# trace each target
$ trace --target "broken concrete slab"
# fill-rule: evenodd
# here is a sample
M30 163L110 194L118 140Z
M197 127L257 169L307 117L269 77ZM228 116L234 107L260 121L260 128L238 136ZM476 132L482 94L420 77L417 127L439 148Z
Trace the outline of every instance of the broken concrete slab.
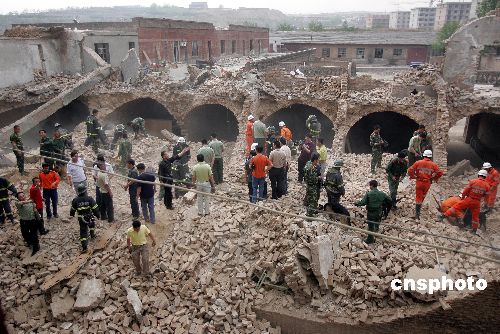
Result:
M441 271L433 268L420 268L416 266L411 266L403 279L408 280L412 280L416 283L419 279L423 279L429 282L429 280L434 279L441 281L443 276L451 280L451 278ZM415 290L409 291L410 294L417 299L423 301L435 301L442 297L447 295L447 290L443 290L433 291L432 295L429 292L429 286L425 289L420 289L418 284L415 284Z
M451 177L454 176L458 176L463 175L468 171L472 170L473 168L469 160L462 160L453 166L448 169L447 176Z
M128 308L130 312L135 318L139 323L142 323L142 312L143 306L138 294L137 291L130 287L130 283L126 278L121 284L125 291L126 291L127 295Z
M139 76L140 62L137 54L135 49L130 49L128 52L126 57L121 61L120 66L121 73L123 82L134 84L137 80Z
M93 279L83 279L79 286L76 298L77 297L74 307L75 310L87 311L92 309L98 306L101 301L103 300L105 295L104 290L104 283L99 279L91 278Z
M63 319L70 312L71 312L75 302L74 298L69 294L66 294L62 299L59 295L59 294L55 294L52 296L52 300L50 306L53 317L57 319Z
M311 266L314 273L320 283L322 282L325 288L327 287L328 275L329 270L331 269L334 261L334 257L332 241L328 235L321 235L317 236L315 241L309 244L309 248L311 252Z

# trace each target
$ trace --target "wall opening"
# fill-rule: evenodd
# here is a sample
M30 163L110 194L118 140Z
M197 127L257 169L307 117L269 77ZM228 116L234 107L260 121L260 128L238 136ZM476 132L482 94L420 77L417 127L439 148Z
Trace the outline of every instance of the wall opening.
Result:
M468 118L465 124L464 135L465 143L468 144L483 161L487 161L497 166L500 165L500 134L498 130L500 127L500 115L492 113L479 113Z
M232 111L225 107L219 104L205 104L195 108L189 112L185 119L184 126L186 137L191 141L200 141L205 138L205 139L209 140L212 133L216 133L219 139L226 141L236 141L239 133L238 122Z
M447 155L447 161L449 166L455 165L456 163L466 159L470 161L472 165L479 168L482 164L482 160L470 145L465 141L467 118L465 117L458 121L452 126L448 132Z
M333 122L324 114L316 108L302 104L294 104L281 109L275 112L264 120L266 126L274 126L278 132L279 130L278 122L283 121L292 132L293 134L293 140L296 141L303 139L308 132L306 125L306 121L309 115L316 115L318 121L321 125L321 132L320 137L323 138L327 147L331 147L334 137Z
M4 127L10 125L14 123L18 120L24 117L45 103L36 103L38 104L33 104L4 111L4 112L0 113L0 127Z
M161 136L161 130L165 129L177 135L180 135L181 131L179 126L176 120L162 104L151 98L140 98L126 103L119 107L114 111L105 117L104 125L108 130L120 123L125 125L130 121L138 117L141 117L145 119L145 125L148 133L159 137Z
M371 153L371 148L369 142L369 137L373 130L374 125L381 125L381 137L387 141L389 145L386 151L392 153L396 153L407 148L414 131L418 128L418 123L406 116L395 112L380 112L372 113L362 118L351 127L347 134L345 142L345 153Z

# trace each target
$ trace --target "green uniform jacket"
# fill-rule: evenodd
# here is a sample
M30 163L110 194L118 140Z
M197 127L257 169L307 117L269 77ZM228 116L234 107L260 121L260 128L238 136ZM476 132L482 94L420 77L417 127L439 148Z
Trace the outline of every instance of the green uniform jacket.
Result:
M40 145L40 153L43 155L50 157L52 157L54 150L54 145L51 139L47 137L44 138L39 141Z
M121 140L119 144L118 156L121 157L121 161L123 162L127 162L131 157L132 153L132 145L130 141L128 140Z
M21 136L15 133L13 133L10 137L10 141L11 143L14 142L19 150L23 150L23 144ZM20 152L14 151L14 153L18 154L22 154L24 152Z
M66 140L62 137L58 138L56 138L52 139L52 143L53 157L59 159L64 160L64 154L66 146Z
M372 151L382 151L383 147L384 146L379 143L382 141L382 138L379 133L372 132L372 133L370 136L370 146L372 147Z
M386 200L388 203L392 203L392 201L388 195L381 191L376 188L367 192L361 200L355 203L356 206L366 206L367 212L367 216L368 220L372 220L377 221L380 219L382 212L382 205Z
M325 186L326 190L335 194L339 194L343 195L345 194L345 190L342 176L339 168L331 167L327 172L325 179Z
M402 162L399 161L397 157L395 157L390 161L386 167L386 171L390 180L394 176L395 176L400 179L404 178L406 175L408 167L408 162L405 158Z

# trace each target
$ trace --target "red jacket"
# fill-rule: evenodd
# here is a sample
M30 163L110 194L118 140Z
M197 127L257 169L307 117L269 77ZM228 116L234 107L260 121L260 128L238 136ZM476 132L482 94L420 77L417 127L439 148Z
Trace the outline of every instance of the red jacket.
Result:
M416 179L419 181L428 182L432 181L436 181L444 174L439 168L433 161L426 157L422 160L416 161L408 170L408 174L411 179Z
M462 195L464 197L468 197L475 200L480 200L484 197L488 196L489 194L490 186L486 180L487 179L477 178L472 180L471 180L465 189L463 190Z
M44 189L57 189L60 181L60 179L59 174L54 171L48 171L50 172L46 174L43 172L40 173L39 176L41 183L41 187ZM50 187L54 182L55 184L54 188Z
M42 192L40 188L36 189L34 185L32 185L30 189L30 199L35 203L36 209L43 209L43 203Z

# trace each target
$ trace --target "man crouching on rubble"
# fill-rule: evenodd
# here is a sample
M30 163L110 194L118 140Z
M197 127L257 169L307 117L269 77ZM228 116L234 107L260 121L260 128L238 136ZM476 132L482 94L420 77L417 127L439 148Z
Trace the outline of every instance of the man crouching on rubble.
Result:
M146 225L141 225L141 222L137 220L133 220L132 227L127 230L127 246L132 257L132 260L136 269L136 275L140 275L142 274L146 276L150 276L149 265L149 248L147 244L147 237L151 238L153 247L157 244L153 235Z

